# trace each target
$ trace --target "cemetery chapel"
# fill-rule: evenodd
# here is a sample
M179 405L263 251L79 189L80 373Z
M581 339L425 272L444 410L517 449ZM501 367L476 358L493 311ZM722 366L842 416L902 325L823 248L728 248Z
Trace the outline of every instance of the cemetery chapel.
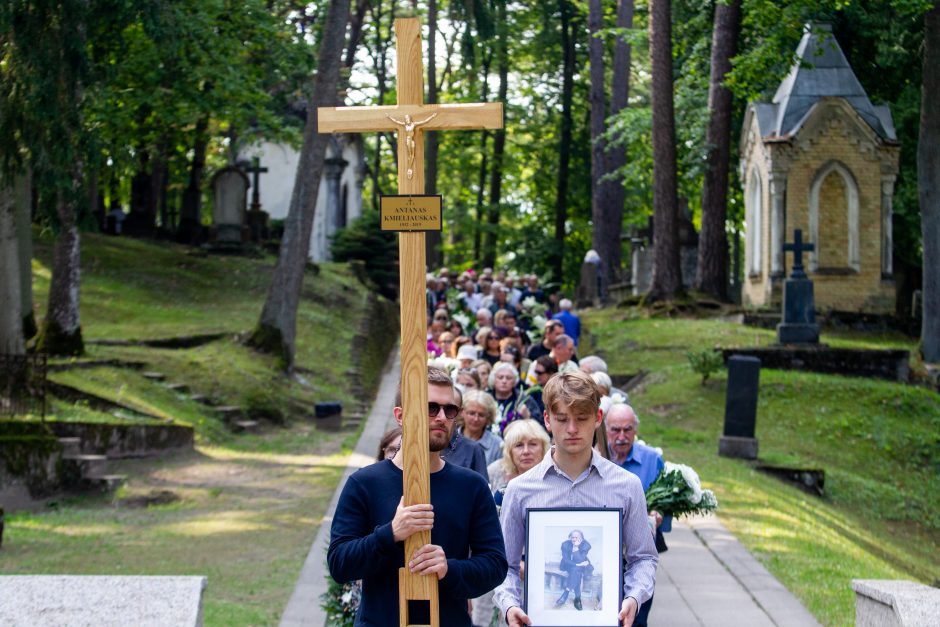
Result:
M815 245L805 262L807 275L815 282L816 309L882 314L895 312L896 291L892 273L892 202L894 182L898 172L899 147L889 107L872 105L827 24L808 25L797 50L798 58L770 103L749 103L740 138L740 176L744 185L746 236L743 302L757 307L779 304L784 280L789 271L783 244L792 240L794 229L803 229L804 239Z

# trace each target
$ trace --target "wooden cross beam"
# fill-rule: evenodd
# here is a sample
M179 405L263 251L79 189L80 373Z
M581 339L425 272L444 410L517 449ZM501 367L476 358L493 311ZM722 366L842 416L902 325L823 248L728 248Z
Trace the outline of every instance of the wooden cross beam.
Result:
M318 131L322 133L381 132L397 132L398 150L398 193L404 195L424 195L424 131L450 130L497 129L503 126L502 103L424 105L422 52L419 21L415 18L395 19L398 105L388 106L318 108ZM426 324L425 237L424 232L403 232L399 234L400 262L401 368L402 373L404 504L430 503ZM433 576L416 576L404 567L399 570L400 610L400 626L417 625L409 619L409 601L428 602L431 627L439 627L437 577ZM410 536L405 543L406 560L420 547L430 542L430 531Z

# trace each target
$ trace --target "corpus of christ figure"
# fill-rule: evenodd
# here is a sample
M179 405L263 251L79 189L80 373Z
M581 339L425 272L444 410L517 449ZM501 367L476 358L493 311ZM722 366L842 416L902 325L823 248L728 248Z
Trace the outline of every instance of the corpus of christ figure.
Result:
M404 120L399 120L389 115L385 115L388 119L403 127L405 135L404 139L407 151L408 165L406 175L408 179L412 179L414 174L415 148L416 148L415 135L415 128L428 122L438 114L434 113L425 120L414 122L409 114L404 115Z

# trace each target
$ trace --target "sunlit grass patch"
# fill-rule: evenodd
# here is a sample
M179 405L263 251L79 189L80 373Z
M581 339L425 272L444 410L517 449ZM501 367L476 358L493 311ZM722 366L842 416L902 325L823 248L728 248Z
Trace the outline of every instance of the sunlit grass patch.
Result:
M645 319L619 309L587 312L584 320L591 334L579 354L602 350L613 374L650 371L639 388L629 395L641 418L640 436L650 444L663 447L667 460L692 464L719 499L721 521L825 624L851 624L854 619L854 596L849 583L854 578L908 578L936 585L940 580L940 567L933 557L940 552L940 397L928 389L894 382L811 373L762 369L760 376L757 425L761 461L826 470L826 497L814 497L755 470L747 462L718 458L717 449L724 418L726 372L719 372L704 387L689 365L684 352L720 346L767 346L776 341L774 332L717 320ZM840 330L823 333L822 341L831 345L864 348L913 348L913 340L890 333L865 334Z

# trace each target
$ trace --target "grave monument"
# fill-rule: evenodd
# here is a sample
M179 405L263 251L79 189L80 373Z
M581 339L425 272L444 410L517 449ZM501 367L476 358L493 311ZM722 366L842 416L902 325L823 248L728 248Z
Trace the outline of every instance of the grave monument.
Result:
M732 355L728 360L728 381L727 385L725 417L723 433L719 443L719 456L749 459L756 459L758 452L758 441L755 436L758 393L761 362L758 358L751 356Z
M784 282L782 320L777 326L778 344L819 344L819 326L815 320L815 310L813 281L808 278L803 267L802 258L803 252L815 250L813 243L803 243L801 228L794 231L794 243L784 244L783 251L793 251L794 261L791 276Z
M501 128L503 123L502 103L423 105L423 69L419 21L415 18L395 19L398 105L389 106L353 107L324 107L318 109L318 131L323 133L397 132L398 191L406 203L423 206L430 197L424 197L424 131L488 129ZM430 503L427 377L425 278L425 230L439 230L441 226L440 214L435 218L429 211L422 210L411 213L407 228L388 228L399 232L402 397L403 401L403 444L404 504ZM438 600L438 581L436 576L418 576L403 567L399 571L399 625L416 625L415 619L419 616L433 627L439 627ZM405 554L409 555L430 541L430 532L419 532L405 540Z
M249 179L239 167L229 166L217 172L212 178L213 198L213 223L210 229L210 244L215 249L239 249L250 240L248 227L246 223L246 211L247 191L250 185Z

